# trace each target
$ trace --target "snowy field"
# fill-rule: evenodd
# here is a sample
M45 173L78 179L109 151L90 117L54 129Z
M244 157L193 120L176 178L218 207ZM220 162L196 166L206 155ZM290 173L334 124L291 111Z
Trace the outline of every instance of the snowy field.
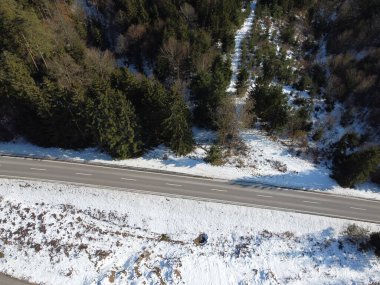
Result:
M192 284L196 285L251 284L367 284L380 281L380 259L374 256L373 250L361 251L342 234L351 221L245 207L122 192L40 182L0 179L0 272L31 281L54 285L67 284L89 285L116 284ZM207 243L202 246L193 243L200 233L207 234ZM380 225L358 223L372 231L380 231Z
M178 157L164 146L160 146L146 153L143 157L125 160L114 160L106 154L92 148L78 151L55 148L41 148L21 140L8 143L0 143L0 154L13 154L29 156L44 157L55 159L72 160L93 163L100 163L112 165L137 167L163 170L229 180L249 182L258 182L278 186L320 191L343 195L347 195L380 200L380 190L378 186L368 183L359 186L355 189L348 189L340 187L330 176L330 170L322 165L315 164L306 159L299 157L280 141L272 139L257 130L243 131L241 135L248 147L247 155L242 155L238 157L232 157L224 166L213 166L205 162L206 151L210 146L214 138L214 133L194 128L194 133L197 144L196 150L186 156Z

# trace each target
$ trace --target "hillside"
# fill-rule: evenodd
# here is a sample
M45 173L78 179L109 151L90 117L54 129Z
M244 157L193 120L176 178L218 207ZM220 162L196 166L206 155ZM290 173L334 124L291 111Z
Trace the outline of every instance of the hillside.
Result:
M254 168L253 174L262 174L261 166L285 170L286 162L265 157L254 149L247 138L252 138L252 132L285 146L291 155L331 170L332 177L343 187L352 187L368 180L380 182L379 111L379 4L375 1L324 1L262 0L255 2L227 0L215 1L136 0L132 1L58 1L54 0L34 1L11 0L0 4L0 126L0 141L11 142L23 138L38 146L78 150L94 147L116 159L140 158L163 144L179 156L192 154L200 148L206 152L200 156L211 164ZM214 132L214 139L203 145L197 138L194 126Z

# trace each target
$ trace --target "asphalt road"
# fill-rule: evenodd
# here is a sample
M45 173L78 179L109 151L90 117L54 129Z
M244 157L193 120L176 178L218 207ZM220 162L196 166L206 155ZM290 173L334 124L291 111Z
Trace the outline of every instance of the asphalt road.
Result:
M55 181L69 183L76 183L105 188L110 188L124 191L139 192L168 196L174 196L192 199L250 206L302 213L370 222L380 224L380 201L376 201L307 191L301 191L258 185L243 185L234 182L185 176L167 173L153 172L76 163L75 163L8 157L0 157L0 177L20 178Z
M369 222L380 224L380 201L376 201L321 193L278 188L261 185L242 185L241 183L174 174L113 167L64 162L0 156L0 178L16 178L59 182L86 185L122 191L136 192L167 196L241 205L317 215ZM0 274L0 285L26 285L31 284Z
M6 275L0 274L0 285L31 285L33 284L23 281L10 277Z

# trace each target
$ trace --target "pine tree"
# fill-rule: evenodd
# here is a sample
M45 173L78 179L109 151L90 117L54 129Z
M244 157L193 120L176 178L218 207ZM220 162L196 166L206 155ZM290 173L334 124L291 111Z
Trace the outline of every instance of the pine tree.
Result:
M167 138L169 147L178 155L184 155L188 153L193 149L194 145L194 141L192 136L192 132L190 122L190 114L189 110L184 101L179 94L174 94L174 101L170 108L170 116L163 121L163 129L165 137Z
M255 110L256 115L264 121L268 123L269 129L274 130L279 129L284 126L288 121L289 114L288 113L288 106L287 102L286 97L279 86L273 86L269 83L261 79L257 79L257 83L254 89L250 93L250 98L254 100L255 104Z
M163 142L163 135L162 124L163 120L169 116L170 92L165 89L159 81L150 79L143 77L138 80L126 69L124 68L118 70L113 74L112 83L113 87L124 92L133 105L141 127L141 136L144 143L145 147L155 146Z
M94 99L89 105L92 110L92 125L94 136L101 148L110 154L114 157L123 159L135 156L141 151L141 143L138 136L138 127L134 110L131 104L120 91L113 89L106 83L96 83L90 90L89 96Z
M380 162L380 149L374 147L347 155L339 155L334 158L333 163L333 171L332 177L337 180L340 185L344 187L353 187L355 184L360 183L367 181L370 175L375 172Z
M0 96L9 100L13 101L18 100L23 102L26 104L38 104L41 100L41 94L33 79L30 74L30 71L27 65L16 55L6 51L0 56Z
M213 62L211 74L203 72L199 74L194 78L191 86L193 99L195 104L194 115L194 119L197 124L203 127L214 129L218 127L216 114L219 106L220 106L221 102L227 95L226 90L231 76L230 61L224 62L222 58L218 56Z

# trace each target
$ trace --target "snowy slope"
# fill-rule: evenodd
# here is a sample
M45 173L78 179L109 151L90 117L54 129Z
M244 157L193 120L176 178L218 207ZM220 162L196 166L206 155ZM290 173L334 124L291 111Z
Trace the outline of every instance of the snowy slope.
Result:
M12 154L93 162L115 165L158 169L231 180L239 180L260 182L280 186L328 192L345 195L349 195L380 200L380 187L369 183L360 185L355 189L346 189L338 186L336 182L329 177L330 171L327 167L321 164L315 164L308 159L300 157L280 140L275 140L259 130L246 130L241 132L241 136L248 148L247 155L229 158L226 165L218 167L212 166L204 162L207 150L216 138L214 133L194 128L194 134L197 146L193 152L186 156L180 157L175 156L166 146L160 146L150 151L140 158L124 160L113 160L107 155L94 148L85 149L81 151L67 150L56 148L42 148L32 145L25 141L19 140L9 143L0 143L0 154ZM317 129L319 124L323 125L329 122L335 122L325 134L319 143L322 147L339 139L344 133L344 129L335 123L340 121L341 109L338 103L333 112L329 113L324 112L314 113L313 118ZM251 4L251 11L243 25L236 33L235 46L231 68L233 72L229 89L233 91L236 83L236 74L241 56L241 47L242 41L249 33L253 26L255 7L254 0ZM236 99L238 113L244 104L246 97ZM284 86L284 92L290 95L295 90L288 86ZM309 97L308 92L299 92L298 96ZM359 131L364 126L356 125L355 131ZM86 2L81 1L82 5Z
M37 282L56 285L65 284L91 285L100 284L217 284L367 284L380 281L380 260L374 256L373 251L360 251L342 233L350 221L236 206L194 201L73 186L2 179L0 183L0 251L5 255L0 260L0 272ZM193 241L201 232L209 236L205 246L196 246ZM378 225L359 223L373 231L380 230Z
M251 31L253 26L256 5L256 1L252 1L250 4L250 13L243 24L243 26L236 32L235 37L235 46L234 51L232 56L231 65L232 77L228 89L227 87L227 92L233 93L236 92L236 87L237 77L239 66L241 59L242 49L242 45L243 41Z

